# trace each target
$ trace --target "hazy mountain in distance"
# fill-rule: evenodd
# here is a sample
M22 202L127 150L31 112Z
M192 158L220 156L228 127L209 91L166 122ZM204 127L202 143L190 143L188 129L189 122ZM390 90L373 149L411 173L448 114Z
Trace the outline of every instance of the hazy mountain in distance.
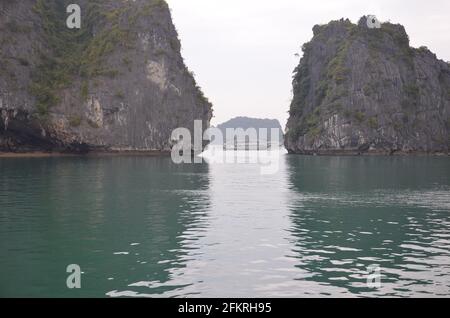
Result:
M259 130L263 128L267 129L267 140L271 141L271 129L274 128L279 129L279 139L280 143L283 143L284 136L283 135L283 130L281 125L278 120L274 119L263 119L244 117L237 117L224 122L216 127L221 130L225 140L226 136L227 128L236 129L242 128L240 129L246 130L254 128L258 133L259 137ZM219 143L218 141L213 141L213 145Z

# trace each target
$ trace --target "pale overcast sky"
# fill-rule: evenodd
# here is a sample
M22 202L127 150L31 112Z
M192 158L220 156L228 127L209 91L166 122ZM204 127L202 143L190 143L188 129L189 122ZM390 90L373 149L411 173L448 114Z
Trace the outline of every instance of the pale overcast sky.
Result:
M426 45L442 59L450 62L450 1L446 0L390 0L372 1L350 0L318 0L312 1L298 0L167 0L172 10L172 15L182 43L182 53L188 66L196 75L196 79L206 95L214 104L214 118L212 124L218 124L236 116L248 116L260 118L277 118L284 128L287 118L291 96L292 71L300 60L294 53L301 53L301 45L312 38L312 27L316 24L321 24L344 17L356 22L363 15L374 14L381 20L404 24L410 37L412 45L416 47Z

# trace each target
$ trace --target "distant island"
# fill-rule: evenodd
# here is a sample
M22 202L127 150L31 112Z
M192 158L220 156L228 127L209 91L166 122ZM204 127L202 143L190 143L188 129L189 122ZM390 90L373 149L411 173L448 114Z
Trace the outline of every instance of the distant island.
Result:
M259 129L267 129L267 138L263 138L265 139L260 142L264 142L271 141L272 136L271 133L272 129L279 129L279 136L278 140L280 144L283 144L284 137L282 127L278 120L274 119L262 119L246 117L236 117L218 125L216 128L220 129L224 137L224 141L226 139L227 129L243 129L245 132L249 129L255 129L258 135L258 141L260 141ZM213 140L212 144L220 144L220 142Z
M401 24L384 23L372 28L366 17L362 17L357 25L343 19L324 25L317 25L313 28L314 38L303 46L304 55L294 73L293 86L294 95L290 109L290 117L287 125L285 143L287 149L290 153L303 154L353 154L358 155L370 153L393 154L425 153L430 154L448 154L450 149L450 64L440 60L426 47L412 48L407 33Z

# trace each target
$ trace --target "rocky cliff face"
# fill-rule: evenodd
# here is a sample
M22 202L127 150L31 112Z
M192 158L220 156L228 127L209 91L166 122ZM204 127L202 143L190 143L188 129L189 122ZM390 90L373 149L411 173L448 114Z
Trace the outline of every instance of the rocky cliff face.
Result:
M385 23L379 28L368 28L365 16L356 25L347 20L333 21L327 25L315 26L313 39L303 46L304 55L294 73L293 88L294 95L290 111L285 144L289 152L305 154L333 154L338 153L361 154L370 152L381 153L408 153L413 152L438 153L448 153L450 149L450 65L444 61L438 60L434 54L424 47L417 49L410 47L408 36L403 26Z
M0 0L0 151L15 151L50 150L83 152L93 150L170 150L172 144L170 136L173 129L179 127L193 128L195 120L202 120L205 128L209 126L213 108L197 85L192 74L187 70L180 53L180 45L167 4L161 0L34 0ZM66 28L66 7L73 3L80 5L82 16L81 30Z

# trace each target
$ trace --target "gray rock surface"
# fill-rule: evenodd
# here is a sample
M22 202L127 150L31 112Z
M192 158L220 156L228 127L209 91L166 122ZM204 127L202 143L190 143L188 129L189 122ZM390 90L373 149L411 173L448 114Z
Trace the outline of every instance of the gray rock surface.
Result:
M84 152L93 150L118 151L168 151L172 147L171 134L172 130L179 127L193 128L195 120L202 120L205 130L212 116L212 106L196 83L192 73L187 68L180 53L180 44L167 4L161 0L73 0L69 1L47 0L0 0L0 151L31 151L38 150ZM78 3L82 10L82 30L71 30L66 27L66 6L71 3Z
M364 16L356 26L348 20L333 21L326 25L316 25L313 30L314 38L303 46L304 55L294 73L293 86L293 96L286 132L285 145L290 153L311 154L418 153L448 153L450 148L450 65L438 58L425 47L416 49L410 47L409 38L403 26L397 24L383 23L380 28L369 29Z

